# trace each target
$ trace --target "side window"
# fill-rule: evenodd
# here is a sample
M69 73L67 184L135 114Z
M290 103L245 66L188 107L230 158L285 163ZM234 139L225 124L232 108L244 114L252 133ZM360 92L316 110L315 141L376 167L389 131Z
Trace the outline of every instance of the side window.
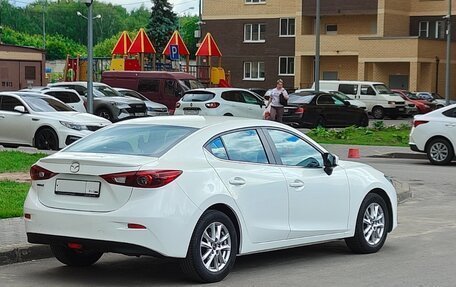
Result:
M215 156L218 158L228 160L227 152L226 151L220 136L212 141L207 145L207 149Z
M445 116L453 118L456 118L456 108L455 108L448 110L442 113L445 115Z
M177 88L177 82L174 80L166 80L165 83L164 92L165 96L176 97L180 96L179 95Z
M2 100L0 109L4 111L9 111L14 112L14 107L19 106L23 106L23 104L16 98L9 96L2 96Z
M225 146L226 150L229 160L245 162L260 163L269 163L267 156L262 143L258 134L256 130L245 130L224 135L221 137Z
M240 93L236 91L226 91L228 92L223 92L221 98L227 101L238 102L244 102L243 98L242 98Z
M290 133L278 130L268 130L269 135L270 135L278 153L280 158L283 165L292 166L300 166L308 168L319 168L323 166L323 159L321 153L312 146L305 141L298 137Z
M333 100L335 105L341 106L345 106L345 103L340 99L333 96L332 99Z
M361 88L361 95L376 95L376 94L373 88L369 85L362 85Z
M260 103L259 99L258 99L253 95L247 92L241 92L242 97L244 102L250 104L259 105Z
M339 91L345 94L356 95L358 90L358 86L353 84L340 84L338 90Z
M142 79L140 79L139 82L138 88L138 92L159 92L160 80Z
M332 96L328 95L320 95L317 100L317 105L333 105L335 104L333 99Z

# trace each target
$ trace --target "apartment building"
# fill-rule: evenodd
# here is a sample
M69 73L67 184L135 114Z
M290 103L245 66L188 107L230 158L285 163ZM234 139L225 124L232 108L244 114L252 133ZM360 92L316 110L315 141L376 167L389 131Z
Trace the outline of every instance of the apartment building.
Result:
M401 88L416 91L428 91L444 93L446 56L446 25L444 17L447 13L448 0L321 0L321 52L320 79L327 79L381 81L393 88ZM217 41L223 54L223 67L231 72L232 85L242 87L272 87L277 78L283 78L286 87L299 88L309 87L314 80L315 30L315 0L233 0L221 2L216 0L203 0L203 33L211 32ZM456 77L456 45L452 50L452 68ZM453 29L452 38L456 40L456 17L452 17ZM451 81L454 92L456 87L455 81Z

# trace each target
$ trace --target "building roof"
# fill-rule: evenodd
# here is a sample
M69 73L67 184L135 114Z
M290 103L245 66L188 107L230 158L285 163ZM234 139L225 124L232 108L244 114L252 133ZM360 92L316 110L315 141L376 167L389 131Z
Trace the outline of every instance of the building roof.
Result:
M9 44L0 43L0 50L4 51L5 50L12 50L28 52L36 52L45 53L45 50L39 48L26 46L21 46Z

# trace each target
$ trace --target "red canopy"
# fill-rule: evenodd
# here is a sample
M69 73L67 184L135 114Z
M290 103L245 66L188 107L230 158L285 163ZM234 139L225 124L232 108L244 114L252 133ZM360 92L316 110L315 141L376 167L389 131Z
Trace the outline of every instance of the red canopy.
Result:
M130 47L132 42L127 32L125 31L123 31L120 37L117 42L117 43L112 51L112 55L124 55L128 54L129 47Z
M128 51L131 54L144 53L151 54L155 54L156 52L155 48L154 47L143 28L141 28L132 43Z
M170 45L178 45L179 53L180 55L184 55L185 56L190 54L190 53L181 36L179 32L177 31L175 31L171 37L169 41L165 47L163 51L163 54L168 56L169 55L171 54L170 47Z
M223 55L222 54L214 39L210 33L207 33L205 37L199 47L196 53L196 56L213 56L220 57Z

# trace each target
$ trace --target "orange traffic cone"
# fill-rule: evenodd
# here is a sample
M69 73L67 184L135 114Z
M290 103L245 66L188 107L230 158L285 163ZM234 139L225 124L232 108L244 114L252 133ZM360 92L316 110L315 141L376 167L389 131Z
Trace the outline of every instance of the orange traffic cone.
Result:
M360 158L360 153L359 149L355 148L350 148L348 151L348 158Z

